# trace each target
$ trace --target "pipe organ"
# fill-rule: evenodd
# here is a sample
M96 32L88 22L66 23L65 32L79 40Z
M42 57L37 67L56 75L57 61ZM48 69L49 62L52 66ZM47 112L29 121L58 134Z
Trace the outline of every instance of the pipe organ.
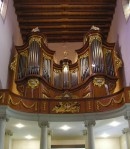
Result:
M75 97L80 98L99 97L106 96L113 93L116 87L116 84L119 80L118 69L122 66L122 62L116 53L116 49L114 49L114 43L109 43L105 41L100 29L96 29L92 29L85 35L84 40L84 45L81 49L75 50L78 56L77 62L72 64L72 61L66 58L60 61L60 63L58 64L54 62L54 57L55 51L50 50L47 46L46 41L46 37L42 33L38 32L33 32L29 34L28 40L24 45L20 46L16 46L17 54L16 68L15 75L15 82L20 95L30 98L57 98L62 97L62 95L66 93L67 98L71 94L71 98ZM15 64L13 61L11 65Z

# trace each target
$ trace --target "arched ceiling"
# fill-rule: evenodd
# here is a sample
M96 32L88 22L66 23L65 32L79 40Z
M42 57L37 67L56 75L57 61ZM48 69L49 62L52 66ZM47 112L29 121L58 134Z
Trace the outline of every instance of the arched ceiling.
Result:
M100 28L103 32L105 36L106 37L107 37L113 16L116 4L116 0L62 0L14 0L14 4L16 9L16 14L17 14L20 27L23 38L24 40L25 38L27 33L31 31L34 28L38 26L41 31L47 36L48 42L79 42L83 41L83 37L86 32L90 29L92 25L94 25Z

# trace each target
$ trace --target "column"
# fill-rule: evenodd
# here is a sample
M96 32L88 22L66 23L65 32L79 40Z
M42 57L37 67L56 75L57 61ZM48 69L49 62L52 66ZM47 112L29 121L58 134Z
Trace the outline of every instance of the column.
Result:
M6 119L7 121L6 116L0 116L0 149L4 149L4 143L5 133L6 121Z
M6 130L5 133L5 144L4 149L11 149L12 143L11 145L12 142L10 141L12 141L11 138L11 137L13 134L10 130Z
M83 129L83 133L85 140L85 149L87 149L88 144L88 140L87 129L85 129L84 131Z
M129 136L129 132L130 132L128 128L124 128L123 131L122 131L125 136L126 141L126 145L127 149L130 149Z
M128 110L126 114L125 113L125 118L128 122L129 129L130 131L130 112Z
M52 130L48 130L48 149L51 149L51 142Z
M40 145L40 149L48 149L48 129L49 123L46 121L41 121L40 123L39 121L39 125L41 128L41 132Z
M94 124L95 126L95 121L90 120L85 122L85 127L87 127L88 138L87 142L88 140L88 144L87 149L95 149L95 143L93 129Z

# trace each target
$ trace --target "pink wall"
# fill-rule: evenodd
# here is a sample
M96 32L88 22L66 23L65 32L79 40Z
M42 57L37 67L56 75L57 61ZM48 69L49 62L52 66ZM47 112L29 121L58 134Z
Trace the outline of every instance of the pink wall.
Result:
M59 61L65 58L64 53L66 51L68 53L67 58L71 60L73 64L74 63L77 61L77 52L76 54L75 50L80 49L83 45L83 43L81 42L72 42L68 43L70 42L66 42L64 43L49 43L48 46L51 50L56 51L55 54L54 59L56 63L57 63L61 62Z
M3 21L0 15L0 76L1 88L7 88L7 84L8 72L10 56L13 44L14 45L18 45L22 44L22 41L18 25L17 20L17 18L15 14L15 10L13 6L13 0L9 0L7 12L6 17L4 23Z
M115 11L115 15L114 13L113 19L110 30L108 38L108 42L118 42L119 44L120 49L121 49L122 56L124 64L125 76L126 82L126 86L129 86L130 84L130 19L126 22L123 10L122 4L122 0L117 0L117 5Z

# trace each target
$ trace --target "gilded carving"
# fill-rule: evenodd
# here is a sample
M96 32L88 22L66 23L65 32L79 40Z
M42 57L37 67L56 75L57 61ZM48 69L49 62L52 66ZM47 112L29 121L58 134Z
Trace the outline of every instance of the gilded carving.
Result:
M110 99L107 103L103 103L100 101L98 101L96 102L97 106L97 110L98 108L98 111L100 106L105 107L106 107L113 104L113 103L118 104L122 103L120 102L125 102L125 98L123 93L120 99L120 100L117 101L114 97Z
M46 94L42 93L42 98L47 99L48 97Z
M60 102L51 110L54 111L57 113L67 113L65 112L69 113L72 113L79 112L80 108L80 104L77 102Z
M91 45L94 39L98 40L98 41L102 42L101 37L97 34L98 35L90 36L89 43L89 47Z
M88 105L88 109L91 110L91 102L89 100Z
M128 91L129 99L130 101L130 90Z
M25 57L28 57L28 51L26 50L22 52L19 54Z
M2 102L3 103L4 103L5 95L5 93L1 94L0 95L0 99Z
M39 45L41 48L41 36L40 38L38 37L32 37L29 41L29 45L33 43L32 42L36 41Z
M78 71L78 68L74 69L69 71L72 73L74 73Z
M114 60L116 68L116 69L120 69L118 68L122 67L122 61L117 55L115 51L114 52Z
M105 83L105 79L103 78L94 78L93 82L94 86L96 86L100 87L104 85Z
M68 54L68 52L66 51L64 51L64 58L67 58Z
M17 102L14 101L11 96L9 96L8 103L9 104L13 104L11 105L18 106L20 104L22 104L25 108L30 109L34 107L35 111L37 111L37 106L38 106L37 102L35 102L31 105L28 105L24 103L22 99L21 99Z
M105 55L109 54L110 52L111 54L111 50L109 50L105 48L104 49Z
M61 70L55 69L54 68L54 72L57 73L61 73Z
M46 102L41 103L43 104L43 111L47 110L46 109Z
M15 72L16 71L17 61L17 55L18 57L17 53L14 57L14 60L13 61L10 65L10 69L14 71Z
M87 52L79 57L80 59L85 58L89 56L89 52L87 50Z
M31 79L29 80L28 81L28 86L32 88L33 89L37 88L39 85L39 80L35 79Z
M50 57L44 53L43 52L43 57L47 59L51 60L51 57Z
M24 91L24 85L19 85L18 88L19 91L23 93Z
M54 97L56 98L54 99L78 99L79 97L67 91L65 91L62 95Z
M91 94L90 92L86 94L83 98L88 98L92 95Z

